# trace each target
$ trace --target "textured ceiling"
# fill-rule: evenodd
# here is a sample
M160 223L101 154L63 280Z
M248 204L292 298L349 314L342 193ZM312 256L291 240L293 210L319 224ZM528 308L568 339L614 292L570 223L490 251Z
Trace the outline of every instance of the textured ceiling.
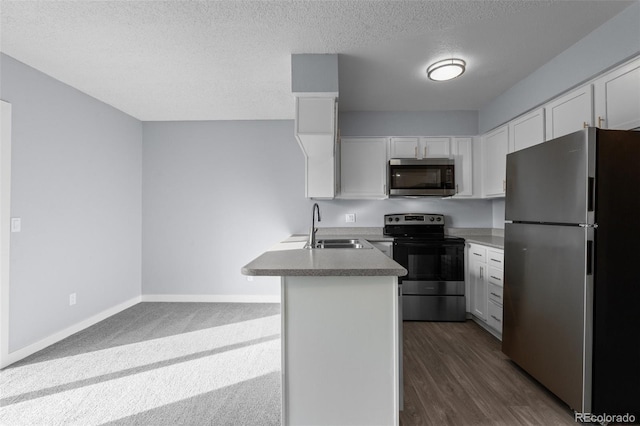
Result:
M290 57L292 53L340 53L340 108L344 111L401 111L478 109L631 4L627 1L179 1L11 1L0 1L1 51L143 121L188 120L293 119L294 104L291 92ZM444 84L427 81L423 72L430 62L452 56L458 56L468 61L468 71L460 78Z

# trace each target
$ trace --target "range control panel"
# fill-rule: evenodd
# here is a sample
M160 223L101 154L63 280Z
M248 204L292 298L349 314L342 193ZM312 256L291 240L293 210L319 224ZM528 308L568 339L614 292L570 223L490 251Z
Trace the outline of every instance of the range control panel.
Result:
M438 214L410 213L408 214L389 214L385 215L385 225L444 225L444 215Z

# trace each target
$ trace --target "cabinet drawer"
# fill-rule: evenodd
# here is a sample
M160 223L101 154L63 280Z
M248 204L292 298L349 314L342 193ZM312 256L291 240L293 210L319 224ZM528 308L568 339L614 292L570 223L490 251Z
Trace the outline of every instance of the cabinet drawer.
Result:
M503 285L503 273L502 269L498 269L494 267L490 266L488 268L488 282L496 285L502 287Z
M487 250L488 259L487 263L491 266L501 269L503 269L504 254L503 251L501 251Z
M502 319L503 315L502 306L497 305L490 301L488 304L488 311L487 324L498 331L498 332L502 333Z
M481 262L486 263L486 249L483 248L475 245L470 244L469 247L469 260L473 260Z
M488 293L489 301L491 301L501 306L503 305L503 287L496 285L492 283L489 283L488 288Z

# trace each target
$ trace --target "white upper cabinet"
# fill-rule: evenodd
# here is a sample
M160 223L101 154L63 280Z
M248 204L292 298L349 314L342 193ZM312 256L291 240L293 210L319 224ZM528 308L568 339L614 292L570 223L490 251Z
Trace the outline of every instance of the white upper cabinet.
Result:
M450 138L446 137L392 137L390 143L390 158L414 158L418 159L425 158L449 158L451 154L450 145Z
M446 137L421 137L420 140L420 152L421 158L449 158L451 154L450 145L450 138Z
M508 151L509 139L509 129L507 124L484 135L482 139L483 185L483 194L485 197L504 196L506 188L506 156Z
M591 83L556 99L545 106L546 124L546 140L553 139L579 130L586 127L593 126L593 91Z
M596 126L608 129L628 130L640 127L640 58L633 61L614 70L597 79L594 83L595 95L595 106Z
M381 199L387 197L386 185L387 181L387 138L341 138L341 191L339 197L351 199L358 198Z
M472 138L453 138L451 142L451 152L455 161L455 169L456 197L469 197L473 196L473 151Z
M514 152L541 143L545 141L545 125L544 109L541 108L517 118L509 123L509 152Z
M297 114L296 127L297 133L302 135L323 134L333 135L335 131L335 115L334 111L336 102L334 97L299 97L297 100L297 106L296 110Z
M334 97L302 97L296 97L295 134L296 138L305 156L305 194L306 198L331 199L335 197L337 180L336 175L337 109L337 103Z
M390 158L420 158L419 153L419 137L392 137L390 143Z

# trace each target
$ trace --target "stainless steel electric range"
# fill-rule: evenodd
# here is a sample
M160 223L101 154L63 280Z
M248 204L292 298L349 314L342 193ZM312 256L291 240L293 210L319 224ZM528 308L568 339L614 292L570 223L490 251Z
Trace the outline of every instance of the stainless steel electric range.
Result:
M445 216L438 214L407 213L385 215L384 235L394 236L393 251L393 259L407 269L408 275L399 278L399 283L402 287L402 304L403 320L416 321L466 321L466 311L464 273L464 239L445 235Z

